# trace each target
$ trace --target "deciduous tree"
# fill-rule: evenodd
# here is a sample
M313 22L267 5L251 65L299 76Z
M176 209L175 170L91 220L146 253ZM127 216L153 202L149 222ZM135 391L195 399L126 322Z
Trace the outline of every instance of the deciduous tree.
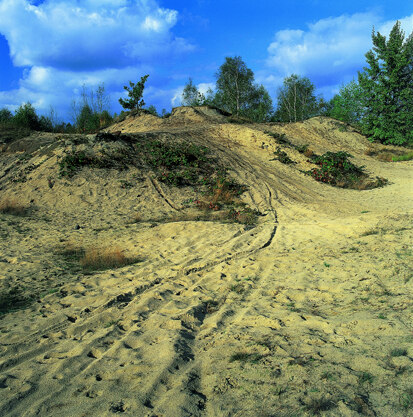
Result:
M262 85L258 85L254 83L254 74L252 70L248 68L239 55L233 58L227 56L224 63L219 69L216 75L217 79L216 86L216 93L213 101L215 105L225 110L238 116L243 116L252 118L256 121L264 121L270 116L272 108L272 102L268 93Z
M278 105L275 115L276 120L284 122L295 122L307 119L316 115L319 109L318 101L315 95L315 85L306 77L301 77L293 73L291 76L285 78L283 82L283 86L279 88L277 99Z

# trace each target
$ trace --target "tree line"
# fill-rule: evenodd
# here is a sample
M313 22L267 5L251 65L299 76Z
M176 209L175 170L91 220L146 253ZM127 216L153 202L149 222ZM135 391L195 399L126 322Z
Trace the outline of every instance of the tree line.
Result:
M398 145L413 145L413 33L406 38L400 26L400 22L396 22L387 38L373 30L372 37L373 48L365 54L367 64L355 79L340 88L339 92L329 101L315 95L315 87L309 78L293 74L285 78L277 93L277 107L273 109L272 100L265 87L254 83L254 75L239 56L225 58L225 62L219 69L216 75L216 85L215 94L210 90L206 96L199 92L191 79L184 88L182 99L183 105L198 105L205 104L214 105L235 115L245 117L257 122L297 122L319 115L325 115L352 124L373 141Z
M392 29L388 38L373 30L372 35L373 48L365 54L367 65L359 72L356 79L341 87L338 93L329 102L315 94L315 86L308 77L292 74L284 79L282 86L278 89L275 108L269 94L264 86L256 83L253 71L245 63L240 56L227 57L216 73L215 90L210 89L204 94L199 91L191 78L184 87L181 101L184 106L210 105L221 109L239 117L248 119L254 122L299 122L318 115L329 116L356 126L373 141L378 141L386 144L413 145L413 33L406 38L398 21ZM111 116L108 110L109 104L103 84L94 91L89 92L83 87L80 101L72 100L72 114L73 124L55 123L53 109L49 117L38 117L30 102L20 106L14 115L7 109L0 109L0 123L10 123L36 130L75 132L92 132L110 124L117 115ZM163 108L161 116L153 105L147 106L142 97L145 85L149 75L144 75L137 83L129 82L129 86L124 87L128 94L128 99L119 98L119 102L125 110L145 110L154 115L165 117L169 115Z

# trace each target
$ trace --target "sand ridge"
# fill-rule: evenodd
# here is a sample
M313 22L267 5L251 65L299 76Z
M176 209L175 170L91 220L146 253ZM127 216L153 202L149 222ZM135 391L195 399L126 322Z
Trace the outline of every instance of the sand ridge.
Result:
M241 224L178 219L186 201L195 197L193 190L166 186L140 166L126 170L85 168L72 178L58 178L58 161L67 149L93 146L98 151L105 146L128 147L123 143L108 145L95 143L92 135L77 140L63 135L43 134L5 145L0 156L0 184L2 197L17 198L33 208L26 218L0 214L0 284L3 291L16 286L41 295L26 308L4 314L0 320L0 415L9 416L212 416L406 416L413 411L412 230L412 162L384 163L364 154L370 145L362 135L330 119L318 118L291 125L230 124L227 116L209 108L178 108L167 120L148 115L131 117L108 129L175 140L182 139L210 147L218 159L229 168L232 177L249 188L240 198L262 214L253 228ZM386 187L363 191L340 189L318 183L299 171L308 168L307 158L289 147L283 147L297 163L290 167L272 159L274 150L280 145L268 132L283 133L296 145L308 144L315 152L346 150L373 175L390 179ZM128 256L140 256L141 263L90 273L69 269L59 256L59 249L70 244L85 246L120 246Z

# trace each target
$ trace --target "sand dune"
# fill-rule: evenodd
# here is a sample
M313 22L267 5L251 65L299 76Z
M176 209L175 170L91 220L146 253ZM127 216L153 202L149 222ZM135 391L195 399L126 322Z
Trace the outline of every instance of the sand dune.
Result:
M28 304L0 316L0 416L167 416L407 416L413 414L412 209L412 162L385 163L364 154L371 145L363 136L331 119L319 118L291 125L230 124L228 116L210 108L178 108L167 120L148 115L131 117L107 130L170 141L183 140L209 147L234 180L249 187L240 199L261 214L255 226L197 219L195 207L187 203L201 194L192 187L175 188L157 180L151 171L137 165L125 170L86 167L71 178L59 177L59 162L67 150L92 148L99 154L110 148L127 149L128 143L100 143L94 136L39 134L3 145L0 160L1 199L22 203L29 211L23 216L0 213L0 292ZM373 176L388 178L389 185L369 190L342 189L319 183L299 171L309 169L309 159L289 146L283 148L296 163L288 166L273 160L273 151L281 145L267 132L282 133L295 145L307 144L315 152L346 150ZM137 260L122 267L90 272L61 256L69 248L118 248L126 258Z

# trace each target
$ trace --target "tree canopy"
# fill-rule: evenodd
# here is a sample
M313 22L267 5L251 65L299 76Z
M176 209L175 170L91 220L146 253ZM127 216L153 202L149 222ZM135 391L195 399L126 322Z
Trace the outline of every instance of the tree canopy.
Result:
M328 112L328 115L342 121L353 124L360 124L364 111L364 107L362 101L362 91L360 86L357 81L353 80L345 85L341 86L339 93L334 96L331 101L331 107Z
M258 85L254 83L254 74L252 70L248 68L239 55L235 57L226 57L224 62L219 69L216 75L216 93L214 99L214 104L223 109L238 116L242 116L249 117L256 121L263 121L270 117L272 109L272 102L268 93L262 85Z
M366 53L367 66L358 75L358 80L362 91L361 99L365 110L361 122L363 133L380 142L401 145L413 142L413 33L405 40L405 34L400 27L400 21L393 26L388 39L373 30L372 36L373 48Z
M316 115L320 107L316 96L315 95L315 85L306 77L301 77L293 73L291 76L285 78L283 82L283 86L279 88L277 97L278 105L274 118L279 121L286 122L295 122L304 120Z

